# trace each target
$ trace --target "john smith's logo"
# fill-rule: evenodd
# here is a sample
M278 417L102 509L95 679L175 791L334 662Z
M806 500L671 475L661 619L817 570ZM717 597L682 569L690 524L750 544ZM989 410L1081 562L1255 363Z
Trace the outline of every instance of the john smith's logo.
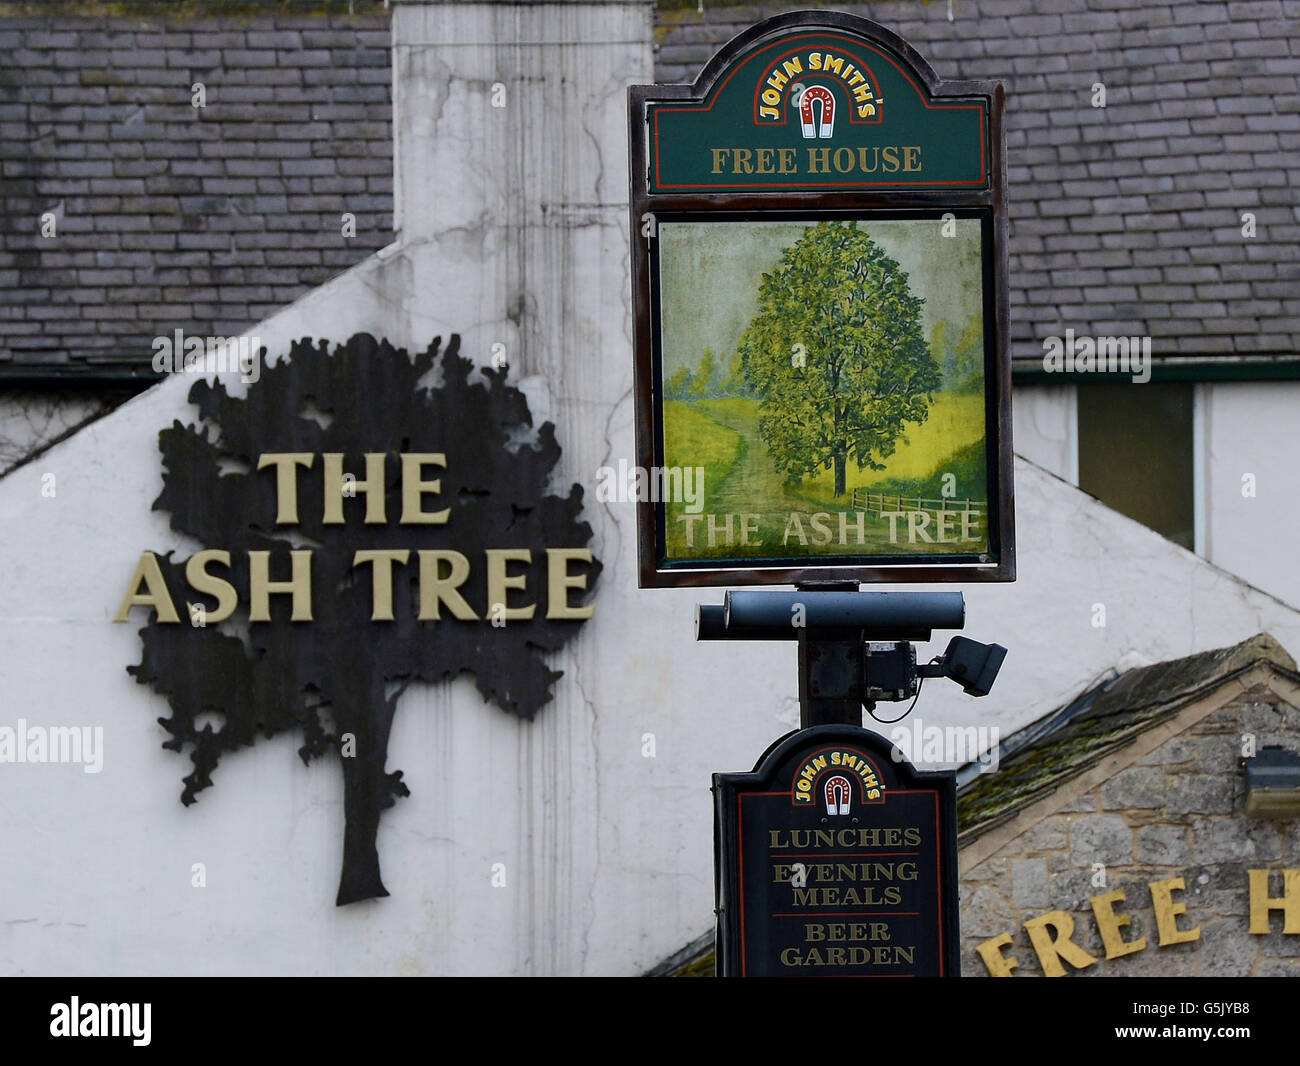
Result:
M757 124L785 125L790 116L796 118L804 139L829 139L833 137L837 117L846 117L850 123L879 124L883 102L875 79L867 65L856 56L812 50L776 59L761 72L755 91L754 116ZM805 80L809 74L818 76L816 80Z
M851 786L849 780L845 777L838 774L827 779L824 786L827 815L846 815L850 814L851 798Z
M834 98L829 89L819 85L804 88L798 85L791 95L791 106L799 108L802 135L806 140L816 137L827 139L833 137L834 107ZM820 121L814 121L819 108L820 109Z
M827 815L849 815L853 801L853 789L856 784L859 803L879 803L884 801L884 783L872 760L860 750L843 748L828 748L809 756L798 769L792 782L791 799L793 805L814 807L819 796L824 797Z

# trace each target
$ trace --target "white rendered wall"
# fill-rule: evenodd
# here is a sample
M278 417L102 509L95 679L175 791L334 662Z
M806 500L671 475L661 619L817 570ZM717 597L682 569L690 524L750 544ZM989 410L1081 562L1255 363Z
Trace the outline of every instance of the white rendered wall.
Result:
M1017 454L1073 484L1077 484L1077 446L1078 437L1076 391L1073 386L1050 386L1032 385L1014 387L1012 404L1014 449Z
M1300 574L1293 534L1300 517L1300 381L1204 382L1195 388L1197 431L1193 445L1197 451L1194 469L1199 553L1209 561L1291 605L1300 607ZM1018 386L1013 394L1014 445L1016 454L1077 485L1078 424L1075 386ZM1245 475L1254 475L1253 496L1243 494Z
M1295 531L1300 527L1300 381L1217 383L1204 385L1202 452L1205 542L1201 550L1209 560L1291 604L1300 607L1300 555ZM1255 496L1243 495L1244 476L1253 475Z
M0 475L7 471L56 439L72 431L80 425L100 417L113 406L113 401L86 393L66 395L9 391L0 395Z
M721 601L721 592L637 591L631 505L587 503L602 573L594 618L552 664L566 674L531 725L484 704L470 682L407 690L391 733L389 768L402 768L412 793L383 815L378 846L389 898L335 908L342 839L341 775L331 760L304 769L288 734L225 756L198 804L185 810L178 799L189 758L161 749L166 704L125 673L140 657L138 626L110 623L141 550L197 549L149 507L161 488L157 433L174 419L192 420L186 378L163 383L0 481L0 692L0 725L102 725L105 767L0 764L0 974L637 974L708 929L713 905L710 773L748 768L770 741L797 723L794 645L694 644L692 604ZM651 78L650 11L644 4L497 5L395 9L402 241L252 329L274 353L302 335L340 340L361 329L422 346L432 334L462 331L466 353L484 362L499 338L527 380L535 421L554 419L564 452L557 478L593 487L598 466L633 457L624 86ZM968 634L1012 649L993 695L978 702L931 681L918 710L928 722L983 722L1011 730L1054 708L1126 656L1163 659L1233 643L1264 630L1300 654L1300 615L1092 500L1039 467L1016 462L1021 581L1011 586L968 588ZM506 115L474 110L496 80L508 86ZM484 188L493 168L478 152L511 161L494 200ZM206 864L207 888L191 888L191 865ZM491 887L492 864L506 864L506 887ZM464 100L460 125L438 101ZM1096 602L1107 604L1107 627L1093 628ZM55 497L41 495L44 474L56 475ZM645 733L655 734L655 758L642 756Z

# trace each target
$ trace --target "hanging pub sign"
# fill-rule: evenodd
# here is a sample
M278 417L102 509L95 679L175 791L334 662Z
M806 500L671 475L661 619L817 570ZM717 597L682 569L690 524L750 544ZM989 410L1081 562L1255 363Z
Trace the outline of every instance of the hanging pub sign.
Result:
M631 203L640 582L643 587L790 583L811 580L895 581L1014 580L1002 86L992 82L942 83L908 44L875 23L840 13L803 12L772 17L737 36L710 61L692 85L633 86L630 90Z
M889 741L859 726L833 725L798 730L773 744L750 774L714 774L717 928L718 976L959 976L955 776L949 772L919 772L904 760L895 761Z

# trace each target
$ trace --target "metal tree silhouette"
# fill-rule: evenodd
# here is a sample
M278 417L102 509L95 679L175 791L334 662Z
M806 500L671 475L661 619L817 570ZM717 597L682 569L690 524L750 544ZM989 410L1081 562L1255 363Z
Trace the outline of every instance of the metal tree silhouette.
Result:
M381 812L409 793L400 770L387 771L387 746L398 698L411 681L440 682L471 671L483 696L508 712L530 720L551 697L556 673L541 658L574 636L581 620L545 618L546 547L585 548L593 533L580 519L583 490L575 483L565 497L545 492L560 451L549 421L533 434L527 401L502 370L482 369L483 382L472 383L455 334L439 359L440 337L417 357L360 333L330 353L327 341L300 341L239 398L201 379L188 394L200 414L200 425L174 424L158 435L166 473L154 509L171 513L171 527L230 554L230 567L208 569L239 591L237 612L219 624L160 624L156 611L142 631L142 660L128 672L167 698L173 716L159 720L172 736L163 746L179 752L192 745L193 772L184 778L184 805L210 784L220 756L285 730L301 730L303 763L331 752L339 754L344 778L345 833L338 905L388 895L381 880L376 838ZM366 524L362 486L344 503L344 524L323 523L322 453L339 453L361 483L365 453L384 453L388 522ZM270 621L249 622L250 551L268 551L271 580L286 580L291 570L290 550L311 548L312 621L290 621L289 595L270 596ZM438 506L452 509L445 525L403 525L394 520L402 476L398 453L445 452ZM483 550L489 548L530 548L531 563L511 563L539 602L533 619L490 623ZM479 620L456 619L446 599L437 621L419 621L421 549L453 551L476 563L458 590ZM311 452L317 462L298 474L298 525L277 527L276 469L257 470L258 455L275 452ZM393 620L372 621L372 584L379 569L354 565L355 551L410 549L410 564L392 567ZM158 558L173 602L190 601L192 616L218 611L217 598L193 593L185 579L185 562ZM571 569L592 589L602 565L594 559ZM430 580L452 579L446 557L435 560ZM428 388L419 379L436 369L442 380Z

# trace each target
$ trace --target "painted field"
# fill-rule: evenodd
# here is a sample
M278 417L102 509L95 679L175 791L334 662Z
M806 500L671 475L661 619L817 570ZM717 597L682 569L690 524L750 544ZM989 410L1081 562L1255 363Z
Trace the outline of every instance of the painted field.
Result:
M794 484L778 471L758 433L759 403L754 399L732 398L671 401L664 404L665 464L669 466L701 466L705 468L704 503L702 513L690 516L680 502L666 505L669 558L709 559L841 555L978 554L987 550L987 531L981 521L973 538L944 549L921 535L909 536L907 523L852 511L852 489L917 482L937 476L947 459L980 443L984 436L984 400L979 394L937 393L925 423L909 426L882 470L859 469L850 461L845 495L835 499L830 469ZM958 485L960 497L985 498L984 485Z

